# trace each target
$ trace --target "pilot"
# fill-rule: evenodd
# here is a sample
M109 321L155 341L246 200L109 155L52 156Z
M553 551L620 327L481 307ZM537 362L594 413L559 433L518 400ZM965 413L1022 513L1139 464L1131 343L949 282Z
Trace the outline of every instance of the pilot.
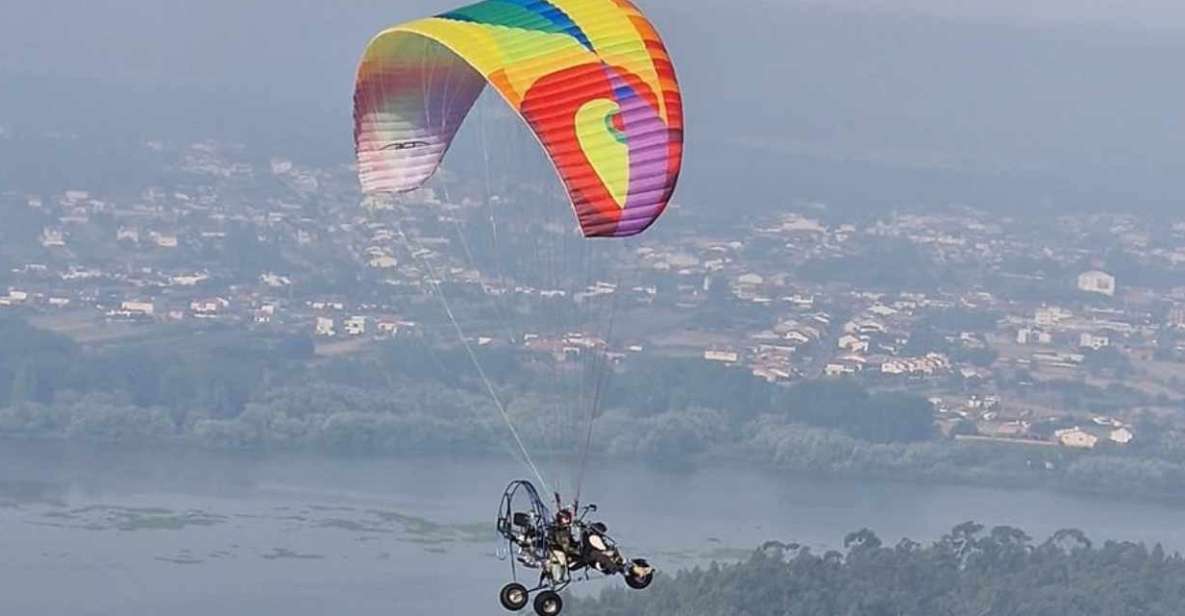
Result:
M561 508L556 514L550 540L553 548L561 551L570 558L577 557L581 554L572 534L573 516L572 511L566 508Z

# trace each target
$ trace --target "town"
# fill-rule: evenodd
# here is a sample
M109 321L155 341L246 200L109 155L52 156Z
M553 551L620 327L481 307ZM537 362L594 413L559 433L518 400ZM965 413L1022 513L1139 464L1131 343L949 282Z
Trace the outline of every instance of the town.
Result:
M454 345L437 300L451 301L462 312L466 345L514 348L560 364L582 354L599 354L622 366L652 357L679 357L732 366L776 385L821 378L852 379L871 388L914 392L931 400L943 434L960 441L1077 448L1120 447L1139 441L1142 420L1173 421L1185 392L1185 220L1166 223L1117 213L1045 219L1006 217L962 206L891 212L849 220L826 204L800 202L755 213L732 224L705 224L694 203L678 202L654 230L638 238L547 268L573 241L568 204L540 189L482 191L478 183L447 175L416 193L394 197L362 197L350 167L308 168L282 158L254 162L235 146L205 142L181 146L145 143L162 161L168 179L125 194L104 194L80 185L42 194L3 193L0 204L6 216L0 310L22 315L38 326L92 345L151 335L161 328L229 327L244 332L277 332L313 338L318 356L348 355L415 336ZM542 203L554 213L540 225L523 214ZM497 211L501 246L488 242L493 211ZM611 336L604 323L611 304L620 324ZM564 310L569 309L567 321L529 317Z

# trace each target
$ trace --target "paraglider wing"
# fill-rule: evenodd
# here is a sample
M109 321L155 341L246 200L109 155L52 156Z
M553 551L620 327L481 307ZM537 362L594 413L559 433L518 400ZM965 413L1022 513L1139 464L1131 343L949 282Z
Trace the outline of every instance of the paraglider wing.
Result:
M654 27L629 0L488 0L429 18L407 23L383 31L370 42L359 67L355 92L355 140L361 184L366 192L401 192L416 189L433 175L462 122L487 83L493 86L514 110L521 115L546 150L566 188L585 237L626 237L642 232L662 214L673 192L681 166L683 130L681 97L670 58Z

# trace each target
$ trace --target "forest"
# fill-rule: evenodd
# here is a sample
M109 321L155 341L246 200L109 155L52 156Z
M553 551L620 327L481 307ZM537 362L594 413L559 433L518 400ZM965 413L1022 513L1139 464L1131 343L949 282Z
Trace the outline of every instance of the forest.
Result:
M796 544L769 542L740 563L712 565L659 578L645 593L618 588L603 591L598 597L574 601L572 613L605 616L1078 616L1108 615L1173 616L1185 613L1185 560L1178 554L1167 554L1161 546L1115 541L1096 544L1078 529L1061 530L1039 543L1019 528L1000 526L989 529L972 521L958 525L933 543L922 544L906 539L888 546L868 528L846 535L842 549L818 554Z

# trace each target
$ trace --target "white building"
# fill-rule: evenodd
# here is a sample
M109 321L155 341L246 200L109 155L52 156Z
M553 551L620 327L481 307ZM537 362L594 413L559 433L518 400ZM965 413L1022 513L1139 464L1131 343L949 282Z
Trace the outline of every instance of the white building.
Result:
M921 357L908 357L888 359L881 364L881 373L886 374L896 375L911 374L932 375L949 370L950 366L949 359L944 355L936 353L930 353Z
M735 363L739 361L739 353L735 351L725 350L716 350L710 349L704 351L704 359L711 361L715 361L725 363Z
M1176 304L1169 310L1167 324L1171 327L1178 329L1185 329L1185 304Z
M398 267L398 261L394 257L387 255L379 255L381 256L376 256L370 259L369 266L376 269L392 269Z
M335 335L335 324L334 319L325 317L317 317L315 327L315 335L331 337Z
M278 288L290 285L292 280L288 277L268 272L260 275L260 281L267 286L274 288Z
M1036 309L1034 320L1037 326L1042 327L1050 327L1055 326L1061 322L1067 320L1073 316L1069 310L1056 306L1048 306Z
M172 234L165 234L153 232L150 237L158 247L167 248L177 248L179 243L176 235Z
M125 227L121 226L117 231L116 237L117 241L129 241L135 243L139 243L140 239L139 234L139 230L133 227Z
M831 362L826 365L824 369L825 376L834 377L854 374L860 371L861 366L859 364L844 362Z
M765 280L763 276L753 273L748 273L741 275L737 280L738 285L750 286L758 286L764 284Z
M172 276L170 280L173 285L180 286L195 286L209 279L209 274L204 272L187 274Z
M259 324L264 324L271 323L274 316L276 308L274 304L265 304L256 309L254 317L255 322Z
M1110 432L1109 437L1111 441L1123 445L1129 444L1134 439L1134 435L1127 427L1120 427Z
M0 296L0 306L9 306L19 304L28 301L28 293L23 291L13 290L10 289L6 296Z
M1069 368L1073 368L1082 364L1085 358L1083 354L1079 353L1059 352L1037 352L1032 354L1032 360L1040 364L1054 367Z
M868 352L869 347L869 342L851 334L847 334L839 338L837 343L837 347L852 353Z
M138 314L146 316L150 316L154 315L155 309L154 303L142 301L124 301L121 305L121 310L131 314Z
M218 297L192 301L189 308L195 313L201 315L210 315L215 314L229 307L229 301L224 298Z
M64 247L66 243L63 232L57 229L45 228L40 238L40 242L43 246L48 248L55 247Z
M1099 438L1077 427L1055 431L1055 436L1060 444L1067 447L1089 449L1097 445Z
M1035 328L1022 328L1017 331L1016 343L1024 345L1039 344L1046 345L1052 343L1052 334Z
M828 228L818 221L792 214L785 217L780 231L787 232L826 233Z
M291 161L284 159L272 159L270 162L271 172L275 175L283 175L293 171L294 165Z
M1116 279L1111 275L1101 271L1093 270L1081 274L1078 278L1078 288L1082 291L1101 294L1110 297L1114 296L1116 288Z
M346 319L343 324L345 333L352 336L356 336L363 335L366 330L366 317L362 316L353 316L353 317Z
M1083 348L1088 348L1098 350L1110 346L1110 338L1105 335L1098 335L1085 332L1080 335L1079 346Z

